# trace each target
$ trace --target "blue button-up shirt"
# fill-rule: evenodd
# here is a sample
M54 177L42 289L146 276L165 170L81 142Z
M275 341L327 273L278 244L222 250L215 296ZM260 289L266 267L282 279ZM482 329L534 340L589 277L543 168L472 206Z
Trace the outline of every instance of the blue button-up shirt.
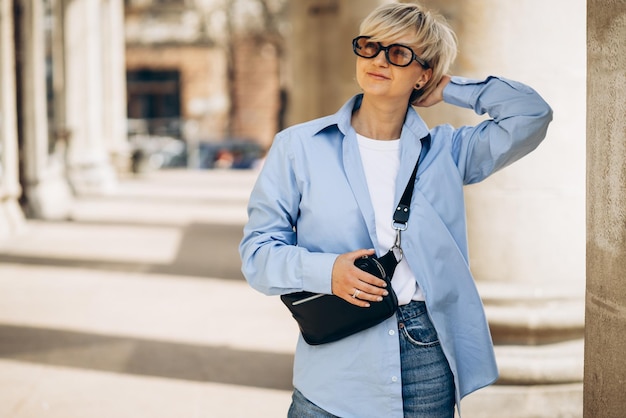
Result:
M442 124L430 130L412 107L408 108L400 139L400 164L395 193L397 203L421 151L420 139L431 133L431 148L419 167L407 230L401 235L404 256L424 293L428 311L454 376L457 402L464 396L495 381L497 370L492 342L482 303L469 268L463 185L478 182L535 149L544 138L552 115L551 109L535 91L520 83L495 77L480 81L454 77L444 90L444 102L472 109L478 114L488 113L490 118L475 126L454 127ZM363 248L375 248L376 238L374 210L369 196L355 132L351 125L352 112L361 102L360 94L348 101L336 114L291 127L277 134L251 195L248 210L249 218L240 247L243 273L252 287L267 295L277 295L304 290L331 293L331 274L334 261L339 254ZM402 388L397 319L392 317L379 325L337 342L311 347L300 337L296 349L293 384L312 402L335 415L343 417L402 417Z

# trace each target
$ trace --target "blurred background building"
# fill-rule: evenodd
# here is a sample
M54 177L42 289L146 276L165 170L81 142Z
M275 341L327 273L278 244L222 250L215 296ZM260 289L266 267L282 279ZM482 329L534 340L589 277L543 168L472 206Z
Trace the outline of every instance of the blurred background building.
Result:
M129 172L171 167L206 168L248 168L270 145L274 134L285 126L334 112L345 100L359 90L354 79L354 60L349 41L357 33L360 20L382 0L0 0L0 240L17 234L25 217L64 220L75 196L114 193L119 177ZM582 405L585 270L585 173L587 16L623 15L623 2L550 1L503 2L496 0L423 0L446 16L459 36L459 56L452 73L478 78L497 73L534 86L554 108L555 118L545 142L536 153L478 185L466 188L471 264L487 309L501 371L499 384L468 398L468 416L579 416ZM457 125L477 122L481 118L445 104L420 112L431 126L445 121Z
M217 152L229 153L235 165L248 166L250 157L269 146L274 135L283 125L282 116L285 105L285 89L281 61L284 54L284 43L286 27L286 0L251 0L241 1L205 0L131 0L126 2L126 59L129 130L132 139L155 144L155 140L176 148L169 138L179 139L187 149L188 161L170 160L166 154L158 161L152 160L152 164L181 165L197 168L211 168L215 161Z

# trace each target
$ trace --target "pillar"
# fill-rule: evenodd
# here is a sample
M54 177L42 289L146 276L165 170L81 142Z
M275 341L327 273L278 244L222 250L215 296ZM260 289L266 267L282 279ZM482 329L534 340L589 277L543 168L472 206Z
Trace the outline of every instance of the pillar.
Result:
M74 0L66 3L64 26L64 36L66 95L66 120L69 137L68 158L69 180L76 194L100 194L113 192L117 185L117 178L109 157L104 136L104 97L102 7L101 0Z
M55 149L50 149L47 103L44 25L44 4L39 0L15 0L21 3L21 64L21 107L23 184L26 199L28 216L45 219L64 219L69 216L73 197L65 176L64 162L61 155L55 153Z
M15 70L13 24L13 2L9 0L0 0L0 86L3 86L0 90L0 241L17 233L23 224L23 216L18 204L18 200L21 192L18 175L17 120L15 94Z
M129 150L127 138L126 79L125 62L124 0L103 0L102 23L103 35L103 100L105 104L103 111L103 138L107 152L114 166L120 170L128 169L129 155Z
M451 73L480 79L492 74L515 79L533 86L555 109L555 117L546 140L533 154L481 183L466 188L470 264L482 296L494 339L501 377L497 384L469 396L463 403L464 417L576 417L582 415L583 348L585 269L585 70L585 2L581 0L504 2L497 0L421 0L423 4L445 15L459 37L459 56ZM293 28L291 54L293 62L289 123L299 122L333 112L359 88L354 79L354 61L349 44L364 16L382 1L357 2L324 0L291 2ZM474 124L483 119L466 110L441 104L420 112L430 127L443 122L455 125Z
M479 184L466 187L470 264L484 302L494 341L501 376L496 385L469 396L462 406L469 417L579 417L582 413L583 348L585 267L585 83L585 4L583 0L546 2L538 0L507 2L495 0L429 0L424 3L440 10L452 24L459 38L459 56L452 73L479 79L491 74L518 80L534 87L554 109L554 118L545 141L535 152ZM431 125L447 120L456 125L474 124L482 118L446 105L421 112Z
M623 417L626 410L626 399L624 395L624 383L626 379L626 363L623 356L626 351L626 282L624 278L626 270L626 130L626 51L626 2L619 0L587 0L587 71L589 75L587 82L587 275L584 390L584 418L602 417L611 418Z

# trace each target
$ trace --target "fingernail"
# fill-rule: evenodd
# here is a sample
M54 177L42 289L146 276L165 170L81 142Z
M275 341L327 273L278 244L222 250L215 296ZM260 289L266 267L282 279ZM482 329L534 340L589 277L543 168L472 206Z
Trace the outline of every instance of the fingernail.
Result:
M379 297L378 296L377 301L379 301L379 302L383 300L383 297Z
M383 295L386 296L389 294L388 291L384 291Z

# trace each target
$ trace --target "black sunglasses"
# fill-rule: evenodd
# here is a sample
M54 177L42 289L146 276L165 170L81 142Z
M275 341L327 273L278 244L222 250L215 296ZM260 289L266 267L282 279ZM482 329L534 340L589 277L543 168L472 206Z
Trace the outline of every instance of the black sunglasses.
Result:
M430 68L426 61L423 60L416 55L412 49L407 46L399 44L392 44L384 47L381 43L370 41L370 36L360 36L352 39L353 50L355 54L361 57L370 59L376 57L381 51L385 51L385 57L390 64L400 67L406 67L414 60L420 64L424 70Z

